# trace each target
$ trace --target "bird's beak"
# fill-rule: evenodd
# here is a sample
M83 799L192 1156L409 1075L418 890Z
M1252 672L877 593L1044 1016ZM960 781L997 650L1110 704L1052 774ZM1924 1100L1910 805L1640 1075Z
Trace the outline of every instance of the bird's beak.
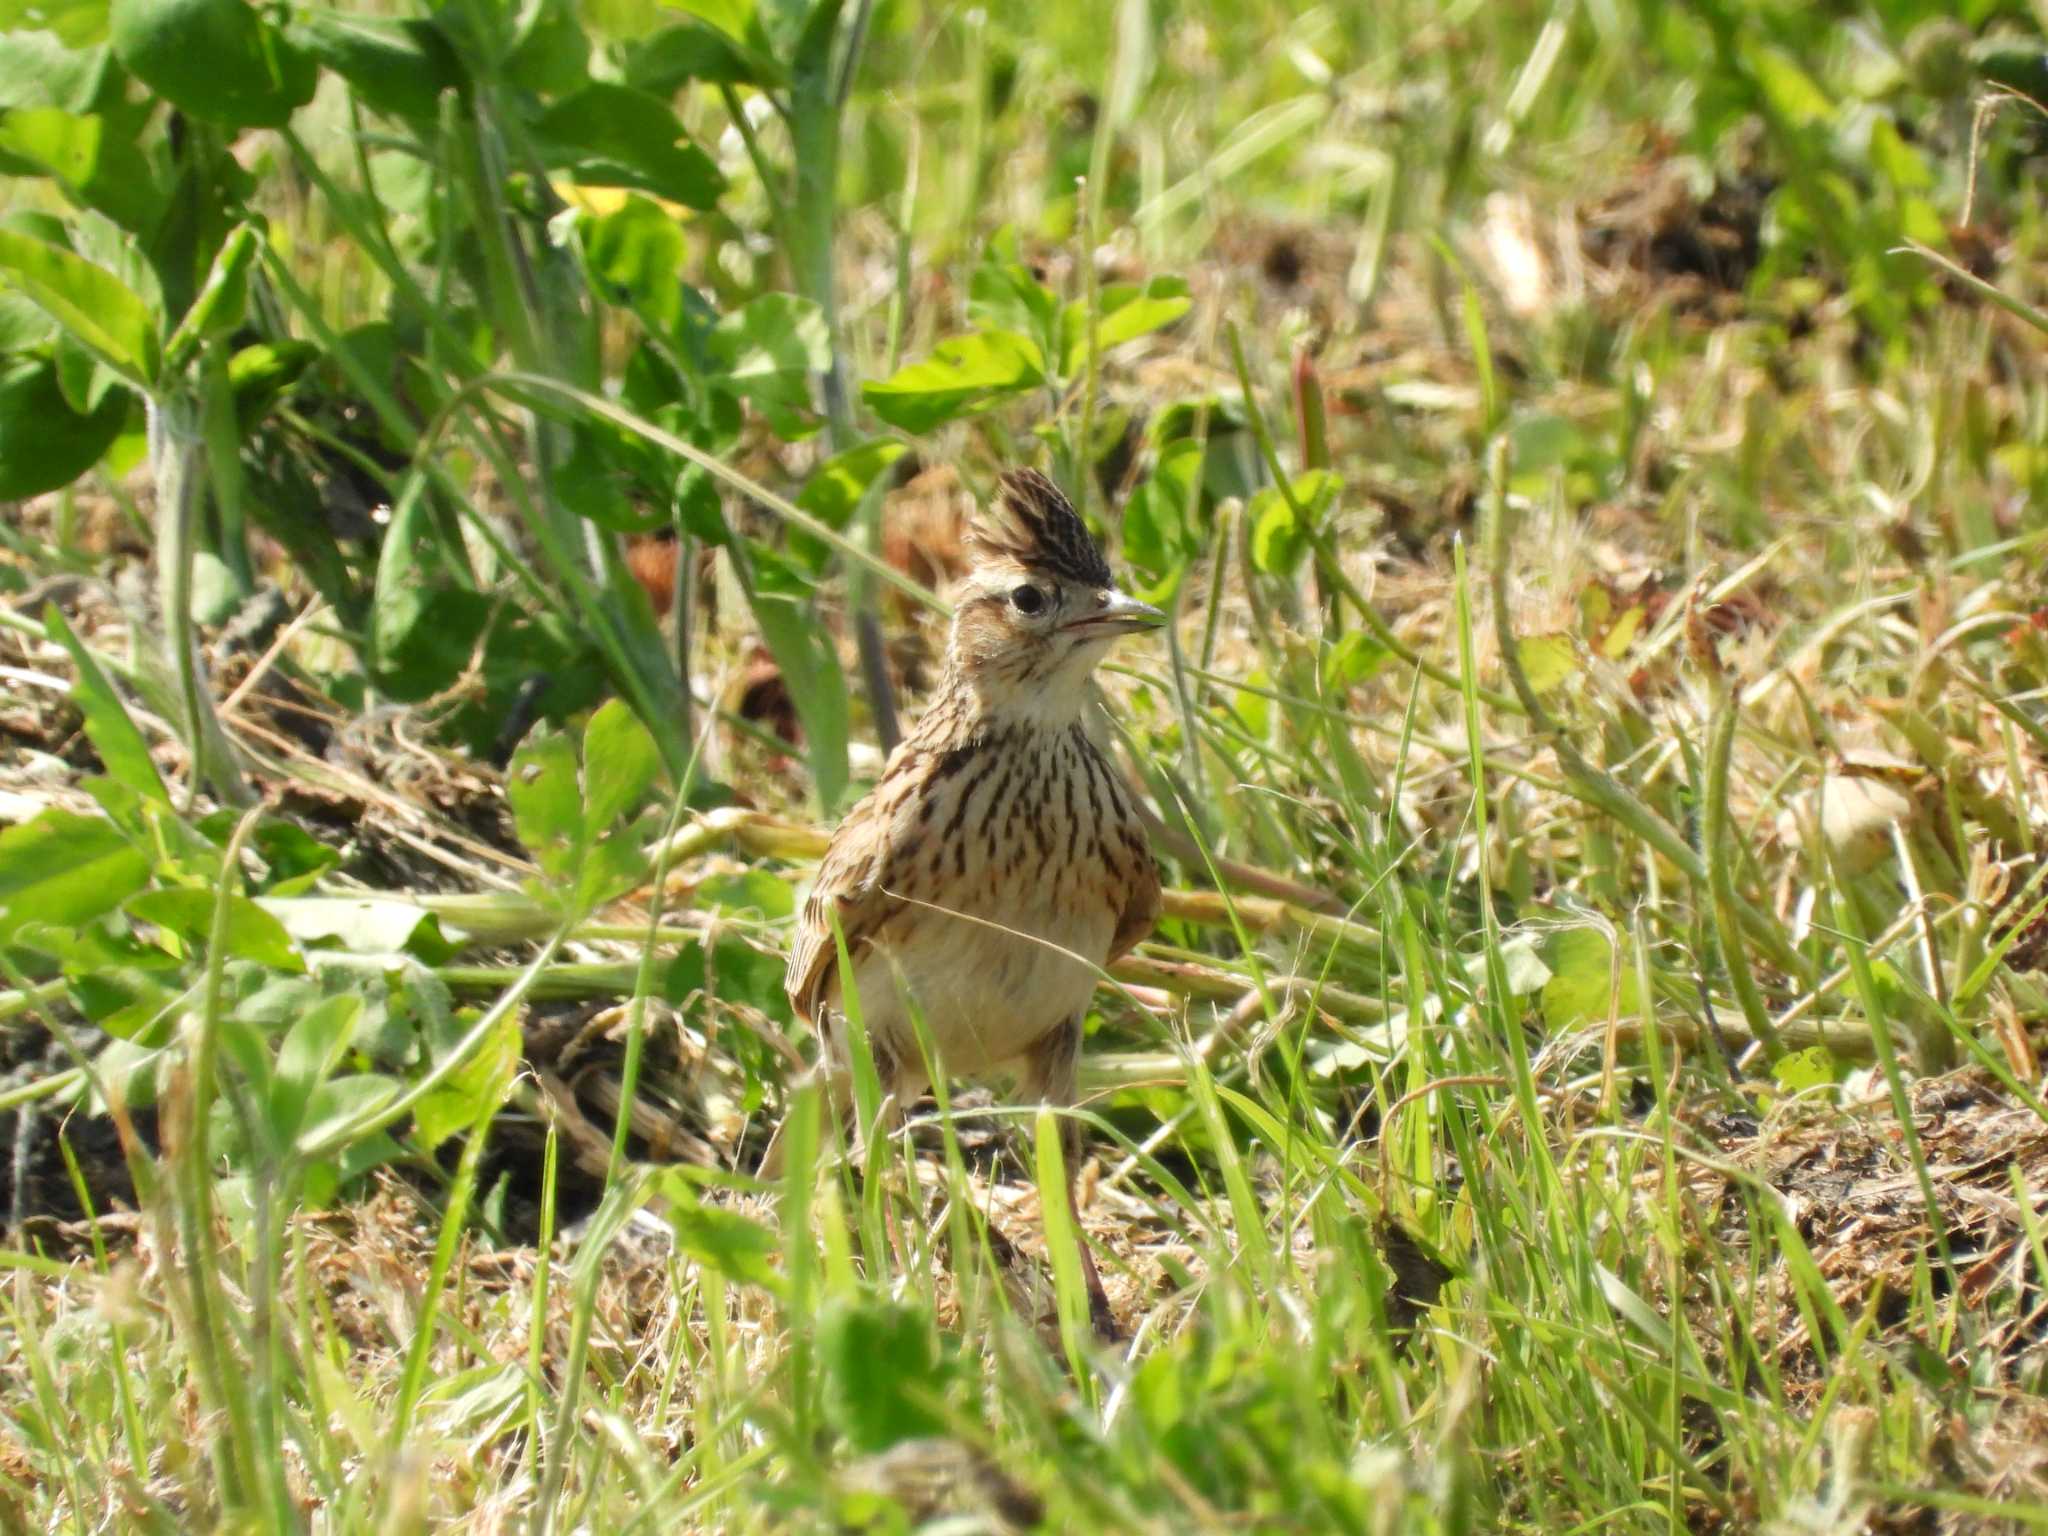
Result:
M1163 626L1168 617L1158 609L1115 589L1103 593L1099 607L1072 620L1064 626L1065 632L1092 637L1115 636L1139 632Z

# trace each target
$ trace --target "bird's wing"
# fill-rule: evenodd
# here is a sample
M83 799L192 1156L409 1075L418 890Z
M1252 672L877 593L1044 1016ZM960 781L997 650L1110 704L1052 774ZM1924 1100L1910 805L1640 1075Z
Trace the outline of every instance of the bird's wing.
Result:
M805 902L794 935L785 976L785 991L797 1016L814 1025L837 955L833 929L835 914L850 957L856 955L901 903L885 892L887 832L896 808L879 788L856 805L834 835Z
M1144 939L1159 921L1159 869L1141 835L1139 846L1139 869L1124 884L1124 904L1116 916L1116 935L1110 942L1108 965L1115 965Z
M1106 964L1113 964L1151 933L1161 912L1161 886L1156 862L1153 858L1141 827L1132 824L1125 841L1135 865L1127 871L1123 887L1123 899Z

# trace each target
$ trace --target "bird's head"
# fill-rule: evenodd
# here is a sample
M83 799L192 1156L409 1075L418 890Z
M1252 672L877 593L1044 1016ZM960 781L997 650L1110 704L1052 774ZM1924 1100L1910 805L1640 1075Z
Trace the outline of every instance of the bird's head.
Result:
M966 545L971 564L958 592L948 660L957 675L993 704L1051 718L1078 716L1085 700L1088 675L1118 637L1163 625L1166 615L1118 590L1101 551L1070 502L1049 479L1033 470L1003 472L994 504L968 523Z

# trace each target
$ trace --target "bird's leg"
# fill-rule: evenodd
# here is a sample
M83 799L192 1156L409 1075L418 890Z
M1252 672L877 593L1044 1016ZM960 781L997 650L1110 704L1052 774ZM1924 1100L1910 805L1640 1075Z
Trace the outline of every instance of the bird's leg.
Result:
M1077 1100L1078 1055L1083 1033L1083 1017L1077 1014L1042 1038L1025 1056L1024 1098L1059 1109L1069 1109ZM1098 1339L1107 1344L1121 1343L1124 1337L1112 1310L1080 1220L1076 1190L1082 1151L1079 1121L1064 1113L1059 1118L1065 1191L1089 1303L1091 1325Z

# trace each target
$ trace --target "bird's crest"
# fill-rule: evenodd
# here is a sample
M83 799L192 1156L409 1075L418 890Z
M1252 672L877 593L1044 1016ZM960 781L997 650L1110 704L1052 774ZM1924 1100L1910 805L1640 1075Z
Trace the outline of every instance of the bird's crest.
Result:
M1113 578L1099 546L1066 496L1044 474L1028 469L1002 472L995 503L969 522L967 533L968 548L977 561L1012 560L1032 571L1101 588L1113 586Z

